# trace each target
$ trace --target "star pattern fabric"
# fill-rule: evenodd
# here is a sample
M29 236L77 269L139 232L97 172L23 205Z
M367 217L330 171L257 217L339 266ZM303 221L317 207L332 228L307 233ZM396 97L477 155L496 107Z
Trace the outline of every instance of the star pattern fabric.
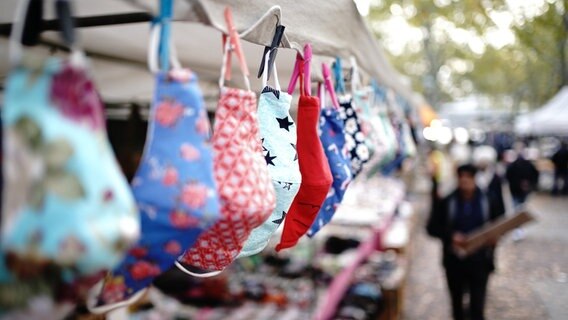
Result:
M269 150L266 150L265 160L267 165L270 165L275 166L275 165L273 161L275 158L276 160L276 156L271 156Z
M297 161L298 159L297 147L296 144L292 143L289 145L291 145L295 152L294 159L292 160Z
M288 116L287 116L283 118L276 118L277 122L278 121L280 128L287 130L285 131L290 131L290 125L291 127L294 123L290 121Z
M281 218L274 220L272 220L272 224L273 223L279 226L284 220L286 215L286 212L284 211L282 211L281 216Z
M261 137L267 150L265 156L276 194L276 207L269 218L260 226L252 231L239 257L249 256L260 252L265 248L273 234L282 222L291 204L299 189L301 181L301 176L298 161L294 160L296 152L294 147L297 142L296 126L289 115L291 96L286 92L282 92L278 95L274 95L272 90L268 90L260 95L258 110Z

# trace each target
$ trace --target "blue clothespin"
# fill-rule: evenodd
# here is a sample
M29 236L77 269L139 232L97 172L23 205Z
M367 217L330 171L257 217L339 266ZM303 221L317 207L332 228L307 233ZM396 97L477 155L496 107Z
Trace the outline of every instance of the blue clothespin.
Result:
M160 33L159 54L159 58L160 68L165 71L169 70L170 50L170 45L171 23L172 18L173 14L173 0L160 0L160 11L159 15L158 22L161 26Z
M375 93L375 97L376 97L378 101L384 102L386 99L386 90L378 84L378 82L374 79L372 79L371 84L373 88Z
M336 93L338 93L345 94L346 90L345 85L344 78L343 74L342 61L340 57L336 57L336 59L332 67L335 80L335 89Z

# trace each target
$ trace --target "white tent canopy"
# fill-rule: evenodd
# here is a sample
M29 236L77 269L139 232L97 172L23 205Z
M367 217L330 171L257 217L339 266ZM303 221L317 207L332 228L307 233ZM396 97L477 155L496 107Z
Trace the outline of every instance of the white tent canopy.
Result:
M422 98L412 92L399 75L389 64L382 49L369 31L352 0L339 0L335 1L317 0L300 2L293 0L176 0L173 33L177 50L183 65L192 69L200 76L206 97L214 98L217 93L215 86L219 73L222 56L220 31L226 30L223 14L225 6L232 6L236 25L244 40L244 50L251 73L256 74L263 49L260 45L270 45L277 21L286 26L285 37L281 46L296 50L280 50L277 61L281 82L285 85L293 68L296 51L308 42L312 43L315 55L313 68L317 80L322 59L329 62L336 56L343 58L348 66L348 57L354 56L364 73L402 96L414 106L422 105ZM91 27L79 29L79 36L83 47L93 60L95 78L106 101L149 101L152 93L152 77L146 66L147 47L149 36L149 22L133 23ZM158 0L74 0L75 15L80 18L136 13L156 12ZM14 12L19 0L2 0L0 4L0 24L10 24L14 19ZM9 70L7 40L0 39L0 75L5 76ZM54 32L46 32L41 36L46 44L59 44L59 36ZM52 0L45 0L45 19L53 19ZM260 90L260 82L253 82L253 88Z
M519 116L516 121L515 126L516 133L522 135L534 135L538 136L551 135L568 135L568 86L565 86L551 99L544 105L535 111Z

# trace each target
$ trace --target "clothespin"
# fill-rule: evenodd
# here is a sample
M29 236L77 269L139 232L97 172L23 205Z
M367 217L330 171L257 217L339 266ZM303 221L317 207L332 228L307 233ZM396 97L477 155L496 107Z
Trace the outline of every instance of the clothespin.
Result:
M386 93L385 89L381 87L375 79L372 79L371 84L374 89L375 95L378 99L378 101L386 102Z
M66 45L70 48L74 46L75 42L74 22L71 11L71 5L68 0L57 0L55 3L55 9L57 17L60 23L61 35Z
M327 90L330 95L330 98L334 107L338 110L340 105L337 98L335 90L332 83L331 76L331 72L327 64L323 63L322 64L322 72L324 79L324 84L325 90Z
M40 34L43 30L43 0L30 0L26 9L26 13L23 22L23 28L21 42L24 45L28 46L32 46L36 45L39 41Z
M270 46L265 46L260 65L257 77L260 78L264 71L265 62L264 64L264 58L269 51L270 51L268 66L268 70L266 70L267 74L267 78L269 81L273 67L276 57L278 48L280 44L285 30L285 26L278 24L276 27L272 42Z
M160 4L159 23L161 24L160 35L159 54L159 58L160 68L164 70L169 70L170 54L170 43L171 25L171 21L173 14L173 0L161 0Z
M336 92L341 94L345 94L346 91L345 86L343 73L342 62L341 58L337 57L336 58L336 59L332 66L335 80L335 90Z

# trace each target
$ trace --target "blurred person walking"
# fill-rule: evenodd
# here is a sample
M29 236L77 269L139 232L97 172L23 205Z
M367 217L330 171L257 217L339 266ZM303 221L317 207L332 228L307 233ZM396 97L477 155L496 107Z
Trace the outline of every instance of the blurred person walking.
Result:
M511 194L514 208L517 209L522 206L523 206L530 194L537 189L539 176L539 172L532 163L532 162L526 159L523 154L524 151L522 146L518 145L515 149L517 152L517 159L509 165L506 172L506 176Z
M568 196L568 144L566 141L562 141L560 148L556 152L551 159L554 165L554 181L552 193L553 195L557 195L561 193ZM562 190L560 187L560 182L562 182Z
M433 207L427 225L427 230L430 235L440 239L443 245L443 253L442 262L445 269L447 283L451 300L452 312L454 320L460 320L465 319L464 312L463 298L466 292L469 291L470 301L469 318L473 320L483 320L487 287L490 274L495 269L494 258L494 251L497 240L492 241L491 245L483 247L468 256L460 255L467 234L481 227L488 221L495 220L504 214L503 205L499 203L494 198L489 196L476 185L475 177L477 172L476 167L470 164L465 164L457 168L458 186L456 190Z
M476 176L476 183L480 189L486 193L492 203L494 203L497 207L496 209L501 212L505 212L505 205L503 195L503 180L499 174L497 168L497 161L498 157L497 152L494 148L488 145L483 145L474 149L472 159L473 157L473 162L479 171Z

